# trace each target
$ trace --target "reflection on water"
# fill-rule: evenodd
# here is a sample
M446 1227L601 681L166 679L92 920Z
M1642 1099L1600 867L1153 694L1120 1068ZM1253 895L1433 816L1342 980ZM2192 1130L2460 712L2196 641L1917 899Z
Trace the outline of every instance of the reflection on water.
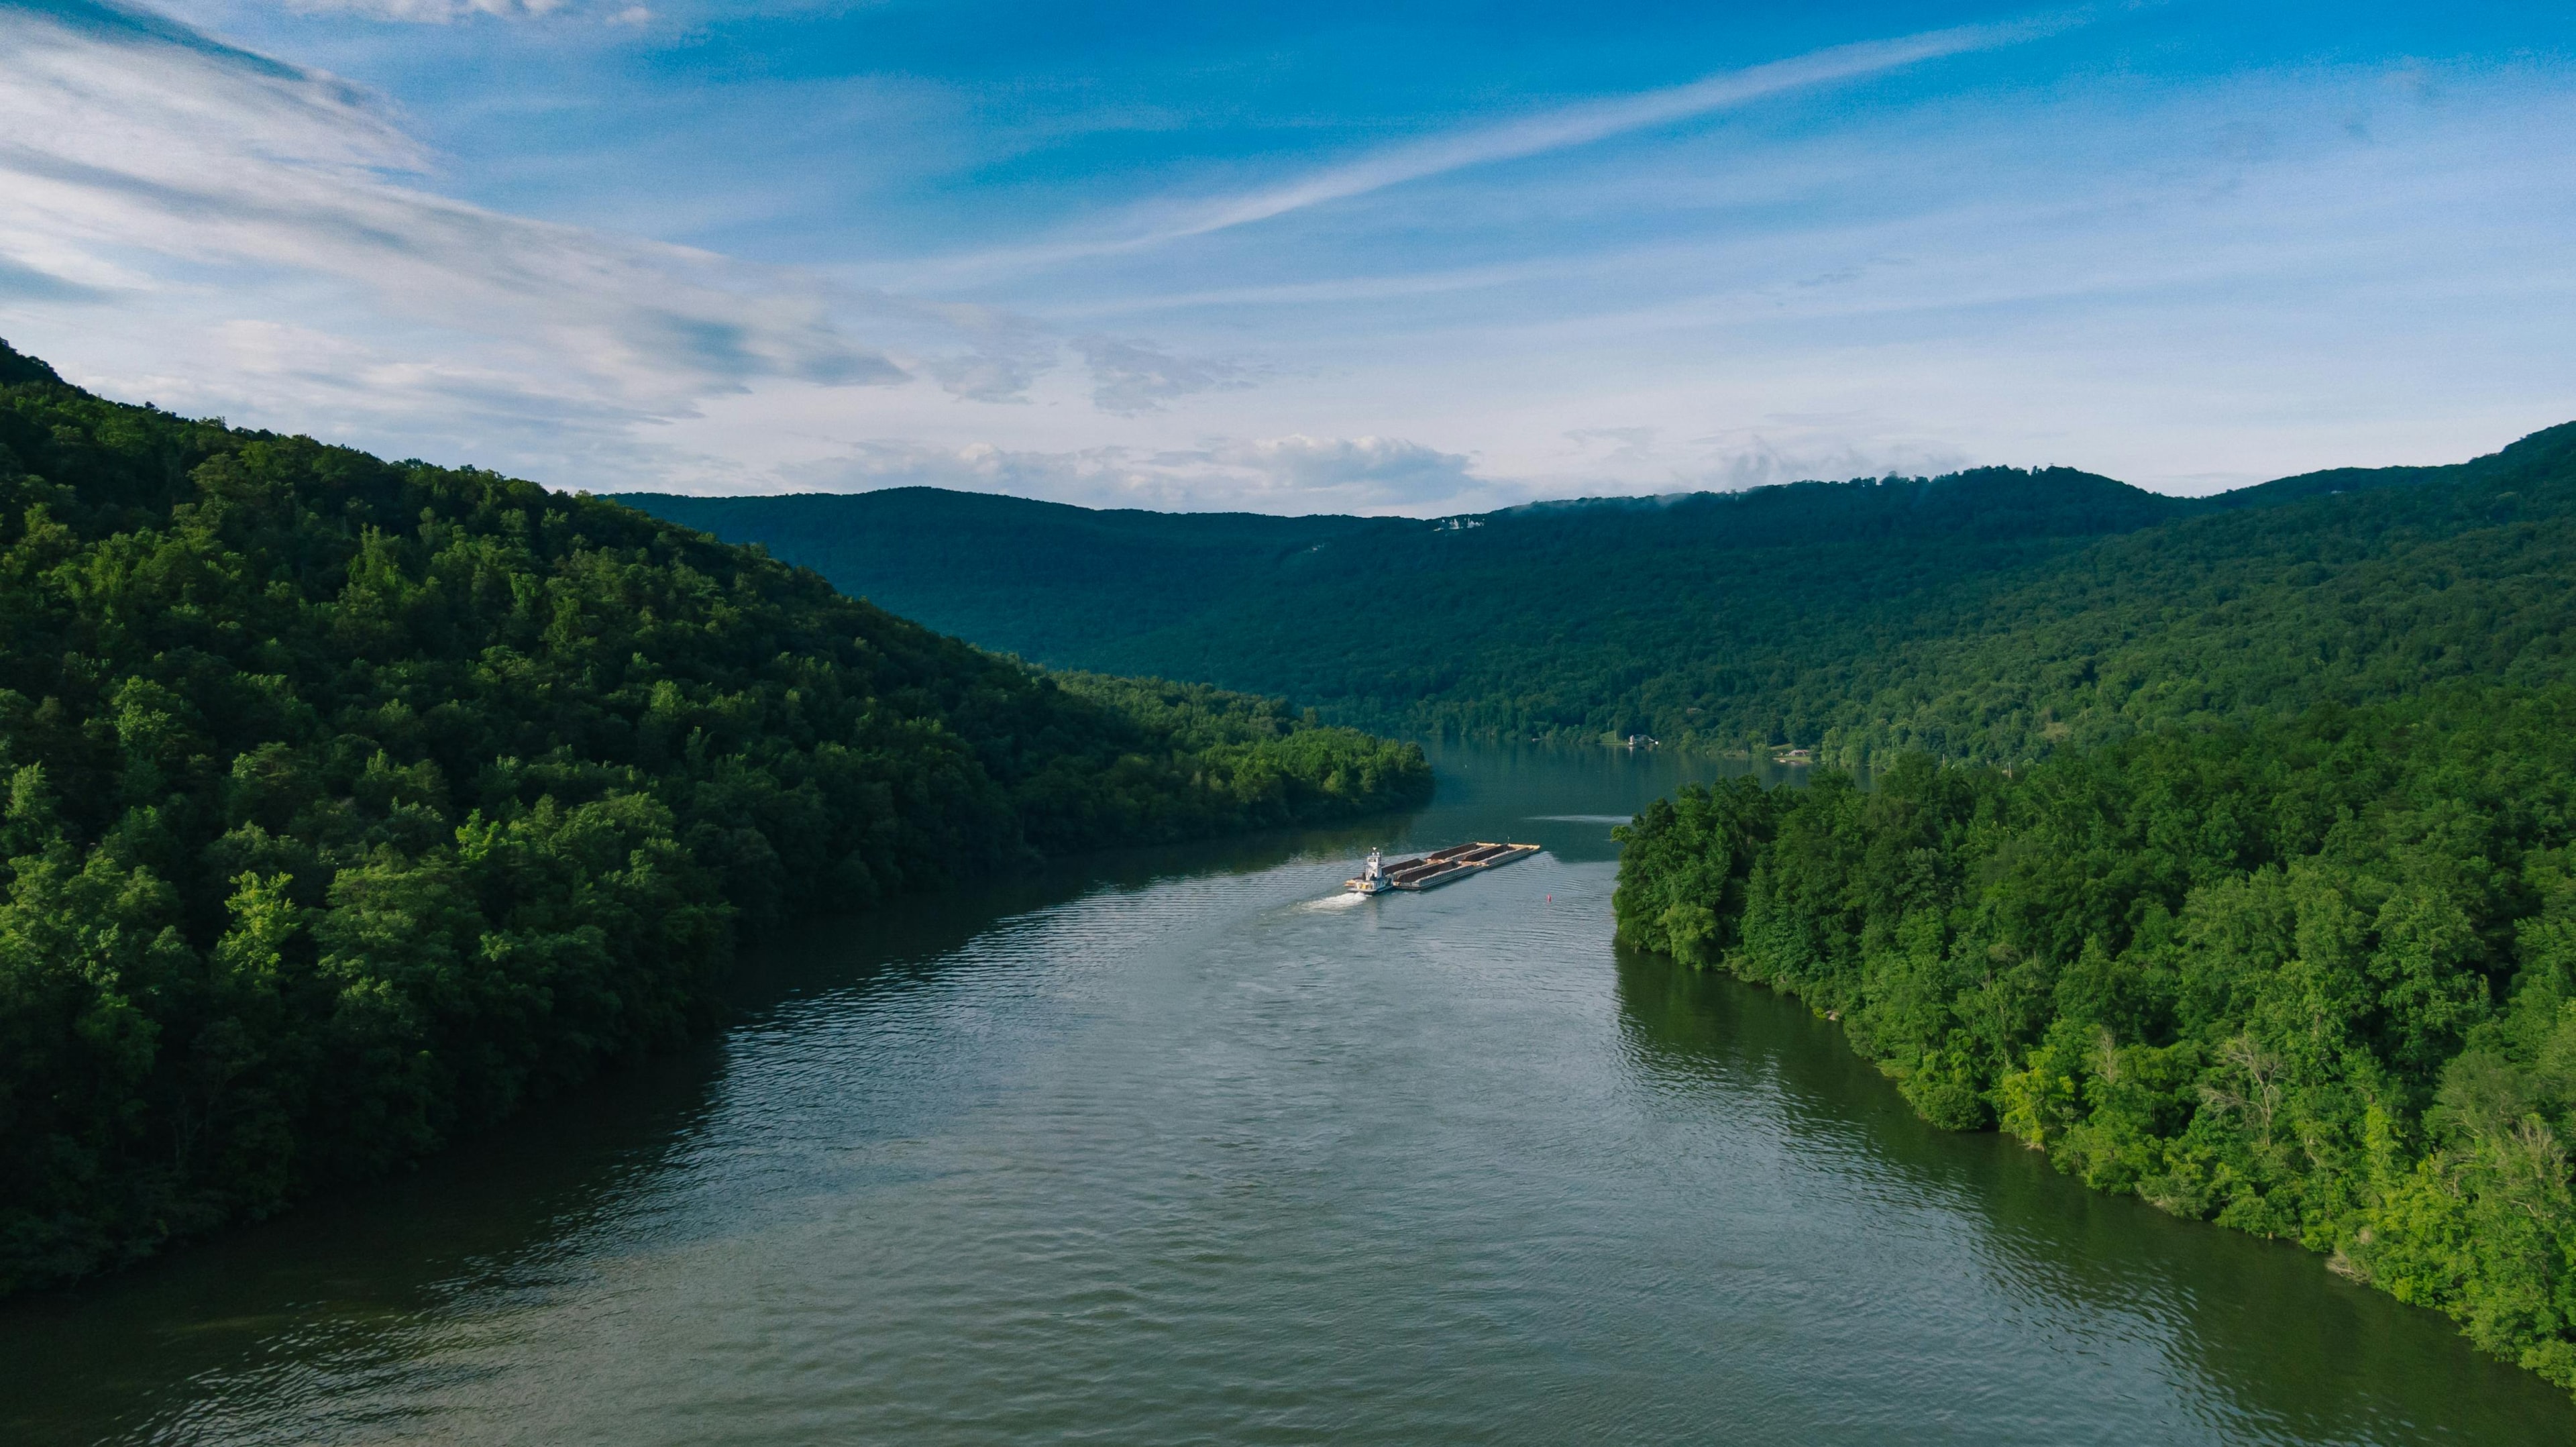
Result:
M1784 999L1610 948L1611 823L1693 773L1659 756L1443 749L1441 800L1418 817L1202 849L1140 852L859 922L826 923L764 951L739 980L736 1023L701 1050L617 1077L390 1185L332 1200L79 1292L0 1307L0 1438L8 1441L1007 1442L1078 1436L1113 1441L1949 1443L2505 1442L2569 1437L2576 1411L2538 1380L2475 1356L2441 1321L2329 1277L2312 1257L2085 1192L2005 1141L1930 1132L1827 1026ZM1436 893L1364 900L1335 891L1361 851L1534 838L1550 853Z
M1824 1180L1818 1212L1862 1202L1872 1222L1852 1235L1897 1234L1899 1253L1961 1248L1960 1270L1977 1284L1903 1311L1950 1333L1994 1336L1993 1351L2038 1350L2068 1372L2109 1382L2140 1374L2103 1404L2126 1425L2103 1440L2269 1442L2507 1442L2564 1440L2576 1413L2533 1377L2470 1351L2446 1320L2329 1275L2307 1251L2168 1217L2139 1201L2087 1191L2055 1173L2041 1156L1995 1134L1957 1136L1926 1127L1827 1024L1784 996L1620 950L1617 983L1632 1061L1648 1087L1709 1109L1758 1098L1763 1122L1805 1176ZM1907 1219L1924 1213L1974 1223L1973 1233L1913 1235Z

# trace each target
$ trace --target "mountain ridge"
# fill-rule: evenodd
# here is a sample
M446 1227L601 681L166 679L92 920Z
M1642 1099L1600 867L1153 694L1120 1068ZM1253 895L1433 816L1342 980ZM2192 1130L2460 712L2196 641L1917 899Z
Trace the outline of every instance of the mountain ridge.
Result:
M2486 656L2495 646L2449 635L2397 641L2314 590L2351 569L2415 614L2464 566L2472 590L2522 587L2485 576L2493 567L2554 569L2572 515L2571 423L2462 464L2309 472L2205 498L2173 498L2078 469L1975 469L1941 478L1805 482L1732 493L1558 501L1436 519L1145 513L942 492L709 499L623 493L634 504L817 568L843 587L992 647L1048 664L1185 677L1297 697L1333 719L1382 729L1548 738L1649 735L1677 745L1735 751L1797 743L1849 764L1914 748L2007 761L2173 718L2304 703L2319 687L2355 702L2383 695L2406 670L2389 650ZM2286 663L2222 678L2244 655L2243 640L2181 658L2157 640L2207 634L2195 618L2259 597L2274 616L2263 649L2318 650L2333 678L2313 685ZM2513 510L2536 531L2462 539L2509 522L2455 502L2528 476ZM2163 674L2149 700L2101 686L2150 654ZM2545 638L2532 600L2458 597L2463 612L2508 607ZM2430 571L2389 574L2401 555Z

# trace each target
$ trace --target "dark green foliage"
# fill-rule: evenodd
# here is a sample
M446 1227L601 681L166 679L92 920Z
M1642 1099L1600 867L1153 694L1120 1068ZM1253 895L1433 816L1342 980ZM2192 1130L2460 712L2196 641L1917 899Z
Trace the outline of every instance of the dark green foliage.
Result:
M1986 469L1935 480L1800 484L1740 494L1538 505L1462 520L1280 518L1107 512L919 489L855 496L715 500L637 497L638 504L820 568L838 584L983 643L1056 665L1158 673L1289 694L1361 726L1504 736L1650 733L1673 745L1725 751L1796 742L1851 767L1910 751L2009 763L2167 723L2394 697L2428 678L2479 675L2537 682L2566 676L2576 553L2576 428L2559 428L2459 467L2323 472L2200 501L2161 497L2078 471Z
M1863 789L1836 773L1805 790L1764 791L1743 781L1657 803L1629 826L1615 911L1624 940L1790 991L1835 1017L1928 1119L1957 1129L1999 1124L2093 1186L2136 1193L2165 1209L2334 1251L2338 1269L2458 1317L2480 1345L2576 1388L2576 1213L2566 1147L2576 1127L2576 688L2450 683L2404 701L2203 732L2160 731L2009 774L1910 757Z
M783 559L817 570L844 591L982 645L1062 668L1098 667L1102 647L1189 622L1214 602L1241 590L1251 578L1282 564L1292 567L1319 543L1418 530L1418 523L1341 517L1287 519L1243 514L1164 514L1133 510L1099 511L1012 497L899 487L865 494L727 498L634 494L617 499L732 541L759 544Z
M1199 688L1035 672L836 594L821 578L617 505L476 471L405 463L98 400L0 346L0 1199L0 1291L79 1273L328 1182L377 1172L701 1023L737 931L1017 864L1039 853L1334 818L1423 800L1430 774L1419 749L1289 717L1278 704Z
M1253 698L1204 685L1060 672L1048 677L1070 695L1099 705L1164 744L1158 752L1126 752L1115 758L1066 754L1055 764L1056 788L1075 803L1095 832L1105 823L1120 840L1160 840L1238 829L1308 823L1427 803L1433 790L1430 769L1420 745L1390 741L1291 714L1281 700ZM1040 791L1034 784L1022 791L1024 813Z
M1048 663L1172 674L1296 694L1345 720L1478 735L1656 734L1669 744L1730 751L1797 742L1874 780L1824 770L1805 791L1767 793L1745 781L1655 805L1629 829L1616 912L1625 939L1791 990L1840 1020L1926 1118L1957 1129L2003 1125L2094 1185L2331 1252L2349 1273L2457 1315L2481 1344L2576 1387L2576 1216L2564 1143L2576 1137L2576 690L2576 424L2459 466L2327 472L2186 502L2076 472L1988 469L1937 480L1804 484L1732 496L1548 505L1446 521L1153 516L935 493L640 503L823 566L841 584Z

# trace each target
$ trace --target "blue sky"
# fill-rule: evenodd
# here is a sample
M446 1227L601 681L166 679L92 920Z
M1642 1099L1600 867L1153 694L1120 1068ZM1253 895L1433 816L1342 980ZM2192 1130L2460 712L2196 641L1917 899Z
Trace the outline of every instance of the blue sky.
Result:
M1676 5L666 4L651 0L167 0L156 10L43 0L0 8L0 333L109 394L577 487L747 492L935 483L1110 505L1439 513L1545 496L1663 491L2000 463L2077 465L2188 493L2329 465L2457 460L2576 414L2576 14L2563 5Z

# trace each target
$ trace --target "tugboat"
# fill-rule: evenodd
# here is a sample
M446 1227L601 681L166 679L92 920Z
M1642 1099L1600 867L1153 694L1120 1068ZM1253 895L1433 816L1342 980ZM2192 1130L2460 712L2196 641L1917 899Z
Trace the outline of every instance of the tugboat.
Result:
M1390 890L1418 891L1437 887L1539 853L1542 846L1528 843L1475 842L1451 847L1390 864L1384 863L1379 850L1372 849L1360 875L1345 882L1347 891L1370 896Z
M1373 848L1366 858L1360 875L1346 882L1346 888L1353 892L1365 895L1371 895L1383 892L1393 887L1384 870L1381 851Z

